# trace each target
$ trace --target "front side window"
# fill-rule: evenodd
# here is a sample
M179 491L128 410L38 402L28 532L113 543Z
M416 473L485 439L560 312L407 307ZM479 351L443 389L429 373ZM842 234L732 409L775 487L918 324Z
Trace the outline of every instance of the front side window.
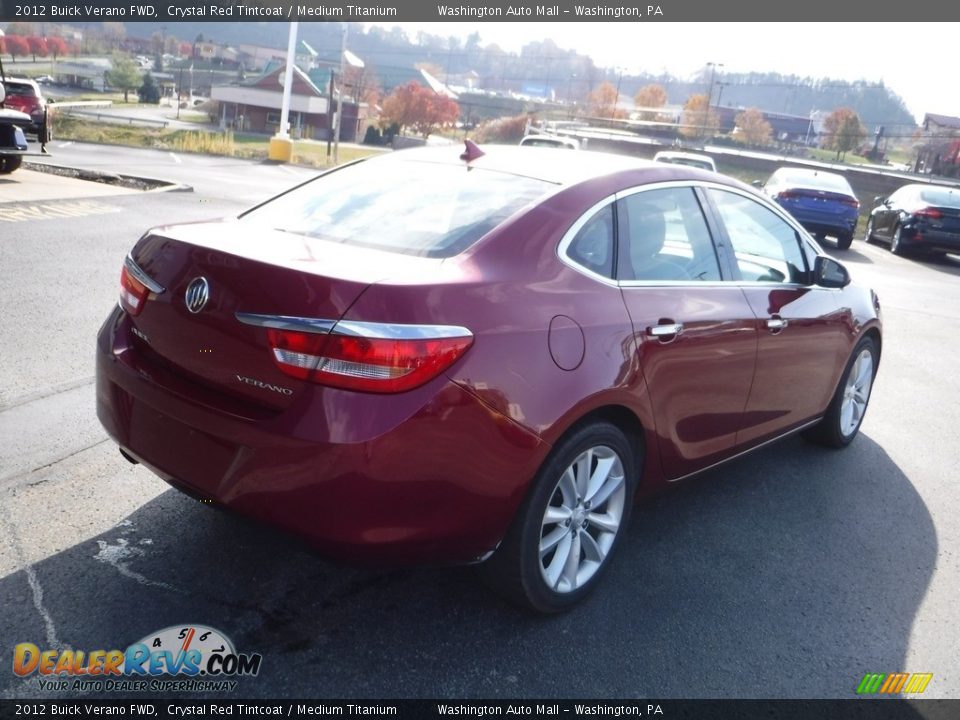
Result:
M672 187L634 193L618 201L621 258L618 275L623 280L658 281L720 281L720 270L713 242L700 206L692 187Z
M741 194L709 188L708 192L718 212L727 232L741 277L745 281L795 283L806 284L808 267L796 231L781 217L755 200Z

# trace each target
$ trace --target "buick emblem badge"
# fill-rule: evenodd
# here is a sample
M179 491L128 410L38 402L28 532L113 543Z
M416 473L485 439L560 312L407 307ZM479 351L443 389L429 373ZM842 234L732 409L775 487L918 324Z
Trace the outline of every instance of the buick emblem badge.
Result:
M205 277L197 277L191 281L187 287L185 294L185 303L189 312L194 314L198 313L204 308L208 301L209 297L209 286Z

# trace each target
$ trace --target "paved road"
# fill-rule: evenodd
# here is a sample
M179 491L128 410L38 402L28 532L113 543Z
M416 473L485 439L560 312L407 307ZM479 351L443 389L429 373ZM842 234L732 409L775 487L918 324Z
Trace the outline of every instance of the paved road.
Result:
M857 442L843 452L825 451L791 438L694 480L639 508L604 587L583 605L561 617L535 618L505 605L482 589L469 569L374 570L336 567L284 536L192 501L121 458L101 430L93 413L92 350L96 330L115 301L120 260L142 231L153 224L234 213L287 176L275 166L189 158L179 164L158 154L126 150L151 174L188 165L198 192L110 197L115 213L0 223L0 603L0 638L6 654L16 642L89 650L120 648L170 624L203 623L225 631L241 651L264 653L261 675L242 680L238 692L247 697L850 697L864 672L933 672L926 696L960 697L957 589L960 585L960 489L956 481L960 338L960 262L925 263L898 258L858 240L843 257L858 280L875 285L885 306L886 342L872 406ZM8 654L0 673L0 697L50 697L36 683L11 676ZM112 168L109 152L100 150L97 161Z
M286 165L275 165L225 157L112 146L56 140L48 146L51 156L44 158L31 158L32 161L112 172L121 172L164 179L191 185L204 200L222 200L249 206L265 199L285 188L316 176L317 169Z

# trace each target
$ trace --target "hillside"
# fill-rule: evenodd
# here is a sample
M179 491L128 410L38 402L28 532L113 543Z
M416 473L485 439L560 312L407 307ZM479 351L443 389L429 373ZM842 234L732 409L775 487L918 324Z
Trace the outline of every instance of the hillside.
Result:
M597 67L589 56L558 47L552 40L531 41L517 53L505 51L494 43L483 44L477 31L465 39L420 33L410 39L400 28L387 29L350 24L348 47L362 58L385 91L409 79L415 65L425 64L443 77L473 71L479 76L478 87L489 90L523 92L534 95L552 94L559 100L571 99L580 102L605 80L620 87L622 96L632 97L641 86L654 82L665 86L670 104L683 104L690 95L709 91L711 81L705 70L695 79L649 74L618 77L613 70ZM740 75L724 74L714 86L713 98L726 106L759 107L763 110L805 116L815 110L828 112L839 106L853 107L869 130L884 124L891 135L909 134L917 124L900 97L881 83L788 76L763 71ZM248 43L285 49L288 26L284 23L183 22L174 24L148 23L129 24L125 29L129 36L147 37L160 32L191 42L202 35L206 40L233 45ZM310 44L326 59L336 59L340 43L339 23L300 23L299 38ZM96 33L100 23L79 23Z

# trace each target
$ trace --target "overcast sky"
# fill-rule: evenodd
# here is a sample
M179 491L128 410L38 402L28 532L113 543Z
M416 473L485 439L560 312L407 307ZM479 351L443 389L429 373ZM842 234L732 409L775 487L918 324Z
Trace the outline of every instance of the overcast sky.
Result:
M648 23L642 22L606 23L592 22L436 23L379 23L387 27L399 25L414 39L418 30L438 35L456 35L464 37L474 31L480 32L482 45L496 43L508 50L517 50L528 41L551 38L561 47L589 54L600 67L624 67L630 72L670 73L679 77L689 77L708 62L723 63L726 72L772 71L787 74L849 80L882 81L902 98L919 123L927 112L960 116L960 88L955 77L960 55L960 23Z

